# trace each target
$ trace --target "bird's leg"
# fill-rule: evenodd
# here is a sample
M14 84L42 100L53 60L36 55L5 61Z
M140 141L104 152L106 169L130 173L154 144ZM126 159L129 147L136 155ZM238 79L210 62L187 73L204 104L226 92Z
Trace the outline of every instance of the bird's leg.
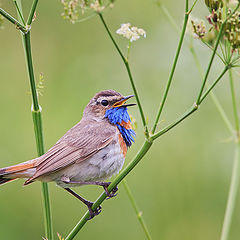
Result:
M108 190L108 186L112 183L110 182L89 182L85 184L87 184L98 185L103 187L105 191L107 196L108 196L108 199L116 196L117 194L116 192L118 191L118 187L117 186L113 188L113 189L110 193Z
M87 206L89 211L90 217L88 220L89 220L98 215L101 211L101 206L100 206L95 210L94 211L92 210L93 202L87 200L83 198L79 195L69 188L64 188L64 189L77 198L81 201Z
M116 196L117 194L116 192L118 191L118 187L116 186L110 193L108 190L108 186L112 183L110 182L100 182L96 181L82 182L71 181L69 178L64 178L66 177L62 178L62 181L67 184L71 184L88 185L98 185L103 187L107 196L108 196L108 199Z

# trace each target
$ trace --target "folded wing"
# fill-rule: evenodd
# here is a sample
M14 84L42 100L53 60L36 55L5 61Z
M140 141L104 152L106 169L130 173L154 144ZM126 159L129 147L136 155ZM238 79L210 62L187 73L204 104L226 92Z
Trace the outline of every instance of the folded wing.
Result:
M25 185L30 183L39 177L44 175L53 173L66 167L77 162L83 161L87 159L100 150L105 147L112 142L118 131L116 127L111 125L107 122L103 121L99 122L87 122L82 120L67 132L49 151L39 158L39 162L36 168L35 174L25 182Z

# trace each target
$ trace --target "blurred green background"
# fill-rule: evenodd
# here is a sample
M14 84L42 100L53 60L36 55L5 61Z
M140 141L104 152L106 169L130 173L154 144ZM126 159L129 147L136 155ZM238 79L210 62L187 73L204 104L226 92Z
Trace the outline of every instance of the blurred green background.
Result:
M201 107L199 111L164 136L158 139L148 154L127 178L129 184L146 221L153 239L170 240L202 239L207 240L219 239L226 203L233 161L234 147L231 137L209 96ZM43 71L45 89L40 101L43 111L44 136L46 150L52 146L67 130L80 120L84 107L97 91L108 89L114 89L125 95L133 93L123 64L107 35L101 23L97 17L82 23L72 24L61 17L63 7L59 1L39 1L37 18L32 27L32 47L36 79ZM179 38L178 34L153 1L133 0L131 1L117 1L114 8L106 11L104 15L110 28L114 32L119 28L120 24L129 22L146 30L148 37L133 43L130 58L133 75L150 125L152 124L168 77ZM1 82L0 107L1 111L0 124L0 167L11 165L36 157L36 151L31 112L31 97L29 93L29 84L20 33L9 23L5 20L4 29L0 31L0 62ZM20 180L0 187L0 239L17 240L22 239L27 240L40 239L44 236L41 185L37 182L26 187L21 187L24 181ZM120 184L118 196L114 200L104 201L102 213L82 229L75 239L146 239L124 189ZM201 79L188 48L185 42L179 61L174 80L159 128L164 126L173 120L193 104L198 93ZM51 182L50 189L54 227L54 231L66 236L85 212L86 207ZM217 85L216 92L230 119L233 121L230 91L227 76ZM126 162L130 161L143 142L141 122L137 107L131 108L130 113L137 119L138 125L136 143L128 152ZM180 28L183 23L184 1L166 1L162 1L172 14ZM240 200L238 197L229 240L239 240L240 208ZM89 186L76 189L81 195L93 201L102 192L101 188ZM199 55L203 67L205 70L211 52L195 40L194 44ZM204 17L209 13L201 0L193 12L193 16ZM2 7L16 16L12 1L0 0ZM214 80L223 66L216 60L209 79ZM114 34L122 49L126 51L127 40ZM31 4L30 0L23 0L23 7L26 15ZM239 87L239 75L235 72L236 87Z

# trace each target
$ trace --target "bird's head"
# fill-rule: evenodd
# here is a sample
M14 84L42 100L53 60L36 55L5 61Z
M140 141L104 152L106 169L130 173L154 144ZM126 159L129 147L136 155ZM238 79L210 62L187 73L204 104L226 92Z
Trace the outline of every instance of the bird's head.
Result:
M92 117L96 120L101 120L105 118L108 118L111 123L114 123L110 120L113 120L110 116L110 115L114 115L112 116L117 122L118 115L120 115L126 112L127 112L127 107L137 105L135 104L125 104L125 102L129 99L133 97L133 95L125 96L124 96L117 92L113 90L105 90L96 94L90 101L84 111L84 116Z
M132 128L131 124L131 120L126 107L137 105L135 104L126 104L124 103L134 95L124 96L117 92L113 90L106 90L98 93L91 99L84 111L84 117L92 118L91 120L99 121L106 120L112 124L117 126L128 148L131 146L132 142L134 142L135 133Z

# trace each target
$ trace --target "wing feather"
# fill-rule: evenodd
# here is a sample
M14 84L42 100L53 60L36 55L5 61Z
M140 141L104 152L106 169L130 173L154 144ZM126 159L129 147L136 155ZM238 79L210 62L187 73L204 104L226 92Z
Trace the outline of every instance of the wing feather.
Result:
M48 152L41 156L34 175L26 181L26 185L37 178L43 175L52 173L70 165L74 163L83 161L91 156L112 142L117 132L117 128L111 125L105 121L98 122L94 121L90 122L86 122L86 120L82 120L68 131Z

